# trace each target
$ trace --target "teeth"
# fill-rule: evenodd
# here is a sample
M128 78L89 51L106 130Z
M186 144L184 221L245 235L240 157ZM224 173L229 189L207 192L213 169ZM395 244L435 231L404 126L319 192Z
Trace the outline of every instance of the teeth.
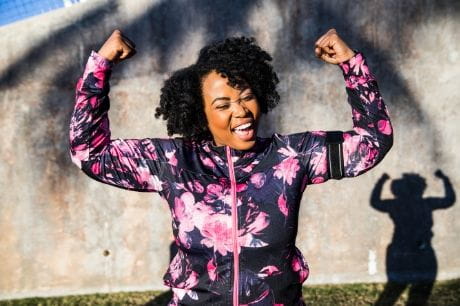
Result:
M250 127L251 125L251 123L248 123L241 125L234 129L237 130L244 129Z

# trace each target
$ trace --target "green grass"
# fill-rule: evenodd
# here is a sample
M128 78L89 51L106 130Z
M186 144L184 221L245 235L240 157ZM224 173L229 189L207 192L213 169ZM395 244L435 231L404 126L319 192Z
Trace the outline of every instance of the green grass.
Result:
M348 284L344 285L323 285L304 287L303 293L304 298L308 305L374 305L379 298L384 289L385 284ZM460 306L460 279L447 281L436 282L434 287L428 300L428 305L456 306ZM400 294L397 294L399 297L394 304L390 303L386 298L380 305L405 305L408 300L410 286Z
M46 298L34 298L0 301L0 306L26 306L37 305L41 306L60 305L73 305L77 306L94 305L104 305L108 306L123 305L145 305L149 306L164 305L168 302L171 297L170 292L152 291L146 292L132 292L70 296ZM303 289L304 298L308 305L373 305L383 291L385 284L347 284L345 285L317 285L305 287ZM460 305L460 279L448 281L436 282L428 301L428 305ZM405 305L408 299L408 295L409 290L406 288L399 297L394 305ZM388 301L384 301L383 305L389 305Z

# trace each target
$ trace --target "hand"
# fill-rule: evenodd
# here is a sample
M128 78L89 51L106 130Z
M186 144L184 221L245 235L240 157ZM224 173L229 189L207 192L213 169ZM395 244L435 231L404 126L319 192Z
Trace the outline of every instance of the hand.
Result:
M133 56L136 52L134 43L122 34L120 30L115 30L111 35L105 42L97 53L102 56L106 58L106 59L115 63L118 63Z
M439 169L437 169L434 174L435 174L436 177L440 178L444 178L445 176L443 172Z
M315 53L317 57L328 63L334 64L338 64L343 62L349 59L355 55L355 52L349 48L347 44L340 38L335 29L330 29L315 42Z
M390 179L390 177L387 173L383 173L380 179L381 181L385 181L389 179Z

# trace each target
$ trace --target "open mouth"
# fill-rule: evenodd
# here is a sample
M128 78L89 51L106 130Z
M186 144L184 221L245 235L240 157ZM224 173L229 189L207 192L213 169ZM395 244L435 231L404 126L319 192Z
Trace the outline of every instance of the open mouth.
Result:
M232 129L232 132L239 138L244 141L248 141L253 139L254 135L254 127L253 122L249 122L241 125L237 127Z

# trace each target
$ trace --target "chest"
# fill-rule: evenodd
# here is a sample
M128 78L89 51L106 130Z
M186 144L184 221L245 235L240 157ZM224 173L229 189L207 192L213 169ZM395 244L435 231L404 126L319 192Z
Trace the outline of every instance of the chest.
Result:
M203 245L211 245L224 255L227 251L231 251L231 241L237 236L239 246L250 248L285 245L293 242L297 233L297 225L299 205L305 184L304 172L298 157L294 156L281 156L275 155L238 165L236 159L229 163L225 158L221 158L222 162L227 164L227 168L220 168L223 173L219 174L213 169L197 169L197 165L200 167L212 165L195 163L188 167L169 167L165 176L171 177L166 182L162 195L168 202L172 217L173 230L177 243L187 248L202 249Z

